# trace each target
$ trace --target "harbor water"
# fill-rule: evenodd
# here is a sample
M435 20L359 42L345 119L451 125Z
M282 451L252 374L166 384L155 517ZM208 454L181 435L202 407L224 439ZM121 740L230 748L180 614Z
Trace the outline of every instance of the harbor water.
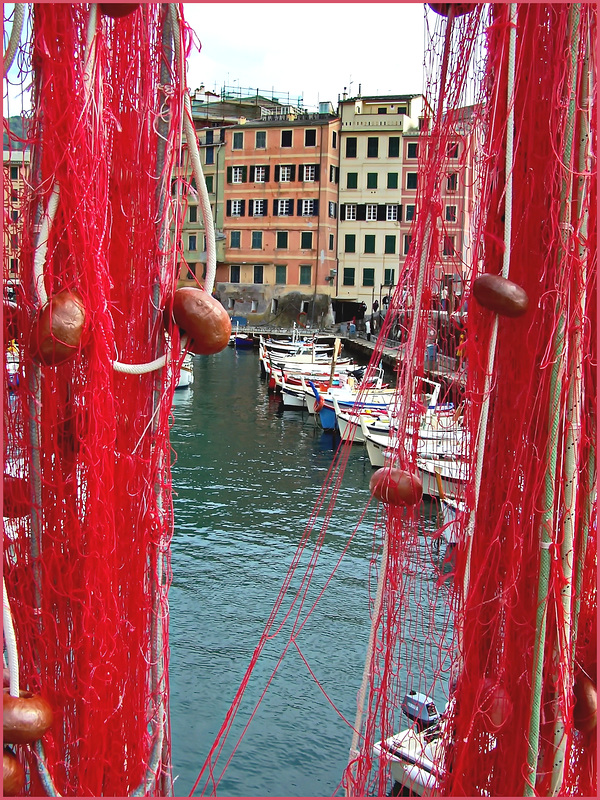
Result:
M189 795L242 681L303 534L331 463L338 440L318 427L307 413L283 410L278 396L269 393L255 352L229 349L215 356L194 358L193 387L175 392L172 433L175 530L172 546L172 587L170 593L170 665L173 766L176 797ZM330 796L341 793L340 779L347 761L355 715L369 632L368 584L375 512L370 506L322 599L284 658L215 792L220 796ZM363 446L353 446L308 595L307 609L331 575L368 501L372 469ZM230 754L266 686L288 638L284 633L268 643L255 666L225 749ZM287 590L290 603L301 579L296 577ZM307 565L314 547L309 542L300 564ZM314 541L321 526L318 522L310 538ZM227 759L219 760L217 776ZM435 581L434 568L426 579ZM194 794L201 794L204 778Z

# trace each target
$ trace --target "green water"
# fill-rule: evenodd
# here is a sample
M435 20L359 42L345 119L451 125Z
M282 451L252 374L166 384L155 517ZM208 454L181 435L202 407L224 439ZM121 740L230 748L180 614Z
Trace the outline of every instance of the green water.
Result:
M175 795L188 796L238 689L306 527L333 458L337 440L320 430L306 413L283 411L278 397L269 394L261 377L256 353L227 350L215 356L194 358L194 387L176 392L172 443L177 458L173 468L175 527L172 551L173 580L170 595L171 715ZM337 793L352 738L351 728L341 717L353 723L369 632L368 585L375 513L374 507L361 522L331 584L298 638L298 647L321 686L317 685L297 650L291 646L216 791L219 796L330 796ZM309 600L315 598L334 569L366 505L371 468L364 447L353 446L308 593ZM229 755L255 706L288 639L284 632L268 644L258 661L225 749ZM318 522L286 596L286 608L299 585L322 525ZM220 775L225 758L216 767Z

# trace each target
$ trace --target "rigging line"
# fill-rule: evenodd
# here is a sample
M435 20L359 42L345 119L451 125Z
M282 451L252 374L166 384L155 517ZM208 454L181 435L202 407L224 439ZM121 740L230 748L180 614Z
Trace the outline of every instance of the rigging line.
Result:
M7 593L5 581L3 576L3 630L7 653L10 685L9 692L12 697L19 697L19 657L9 598Z
M20 42L24 21L24 12L26 3L16 3L14 7L14 14L10 37L6 52L3 57L4 73L5 79L12 65Z

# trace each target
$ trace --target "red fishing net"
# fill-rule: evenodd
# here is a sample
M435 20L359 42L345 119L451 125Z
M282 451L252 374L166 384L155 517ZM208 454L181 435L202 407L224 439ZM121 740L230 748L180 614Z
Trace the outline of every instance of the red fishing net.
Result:
M4 390L5 450L5 508L4 563L4 575L17 637L21 687L46 696L54 711L54 724L41 744L20 754L29 761L32 794L91 795L168 794L171 780L167 674L169 549L173 523L170 484L169 415L177 371L172 365L140 375L115 370L114 362L129 365L150 363L168 351L163 310L176 285L175 244L180 220L172 219L171 175L181 141L182 80L173 56L175 42L181 35L166 5L144 4L125 16L113 18L99 12L94 23L94 5L53 3L34 5L32 59L34 79L32 119L28 134L33 162L22 200L21 296L16 321L9 331L5 314L5 342L12 340L16 373ZM83 327L66 360L35 358L35 322L47 297L51 299L51 325L60 316L59 293L79 297L86 315Z

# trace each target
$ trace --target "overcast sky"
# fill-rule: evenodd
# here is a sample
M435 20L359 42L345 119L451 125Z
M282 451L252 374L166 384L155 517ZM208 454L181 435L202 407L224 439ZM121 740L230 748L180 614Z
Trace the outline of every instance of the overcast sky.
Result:
M199 54L196 49L188 60L188 85L193 90L203 84L207 89L219 91L223 85L289 93L290 99L302 97L307 108L327 100L336 103L346 86L350 95L357 95L360 83L362 94L421 93L423 88L424 32L424 5L420 3L345 3L184 3L184 14L202 46Z

